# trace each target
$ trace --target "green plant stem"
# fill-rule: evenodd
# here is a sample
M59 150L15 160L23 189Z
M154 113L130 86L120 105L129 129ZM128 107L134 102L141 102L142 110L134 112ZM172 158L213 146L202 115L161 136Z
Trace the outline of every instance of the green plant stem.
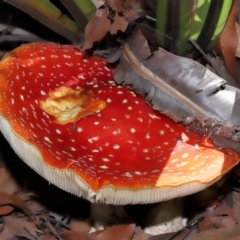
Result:
M74 19L75 20L79 30L80 28L83 32L89 20L94 16L96 9L94 5L91 1L92 0L60 0L62 3L71 14Z
M82 40L84 36L83 32L79 30L75 22L71 20L68 16L64 14L56 7L50 2L47 0L3 0L6 2L16 7L30 15L46 26L64 37L74 43L78 43Z
M95 14L96 8L92 2L91 0L73 0L80 10L81 10L88 20L90 20Z
M156 24L157 35L157 41L160 46L173 53L179 55L185 55L187 51L188 47L188 42L190 31L191 18L192 2L188 0L158 0Z

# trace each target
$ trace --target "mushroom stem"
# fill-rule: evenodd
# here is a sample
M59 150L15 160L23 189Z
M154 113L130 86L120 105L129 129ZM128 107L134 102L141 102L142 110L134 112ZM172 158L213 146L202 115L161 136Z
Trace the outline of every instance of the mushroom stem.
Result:
M173 232L177 231L186 225L186 223L187 219L183 217L184 198L178 198L167 201L158 203L156 206L152 208L146 220L144 225L145 225L144 231L152 235L156 235L166 233Z
M174 232L177 231L185 226L187 219L183 217L184 198L178 198L159 203L151 209L146 220L144 224L145 226L144 231L152 235L156 235L164 233ZM124 206L116 206L108 204L103 204L91 203L91 215L90 217L93 222L95 229L101 229L109 225L126 222L131 218L127 212Z
M122 205L118 206L113 205L109 204L103 204L91 203L90 205L91 213L90 217L96 229L101 229L102 226L105 226L119 223L126 222L129 218L130 220L130 216L125 209L125 206Z

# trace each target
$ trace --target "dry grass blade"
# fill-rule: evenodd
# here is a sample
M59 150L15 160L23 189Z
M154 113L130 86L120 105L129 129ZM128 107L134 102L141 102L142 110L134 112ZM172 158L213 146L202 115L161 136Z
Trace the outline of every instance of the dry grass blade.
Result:
M49 229L52 234L59 240L63 240L62 239L52 225L50 221L47 220L49 219L43 218L44 222L45 220L46 225Z

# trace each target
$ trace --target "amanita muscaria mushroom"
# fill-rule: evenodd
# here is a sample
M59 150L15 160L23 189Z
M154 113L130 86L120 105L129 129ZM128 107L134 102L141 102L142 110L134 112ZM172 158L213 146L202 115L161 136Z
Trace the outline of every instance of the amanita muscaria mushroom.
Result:
M63 46L51 43L35 43L21 46L8 54L0 64L0 129L18 155L33 169L50 182L67 191L95 202L115 204L125 204L157 202L193 193L202 190L217 180L239 162L239 154L229 149L217 149L207 137L187 132L184 127L173 122L166 117L153 110L146 104L144 99L124 87L115 85L112 78L112 71L103 59L96 57L86 57L83 52L75 49L71 46Z

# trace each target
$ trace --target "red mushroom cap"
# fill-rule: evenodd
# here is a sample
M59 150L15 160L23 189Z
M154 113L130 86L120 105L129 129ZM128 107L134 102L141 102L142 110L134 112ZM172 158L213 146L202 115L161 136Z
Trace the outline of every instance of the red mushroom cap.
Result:
M229 149L217 149L209 139L200 135L188 133L184 127L173 122L163 115L153 110L145 103L145 99L126 88L114 84L112 77L112 71L103 59L96 57L84 58L84 53L69 46L63 46L51 43L34 43L19 47L7 55L0 64L0 129L18 155L33 169L50 182L67 191L95 202L118 204L125 204L157 202L193 193L202 190L217 180L239 162L239 154Z

